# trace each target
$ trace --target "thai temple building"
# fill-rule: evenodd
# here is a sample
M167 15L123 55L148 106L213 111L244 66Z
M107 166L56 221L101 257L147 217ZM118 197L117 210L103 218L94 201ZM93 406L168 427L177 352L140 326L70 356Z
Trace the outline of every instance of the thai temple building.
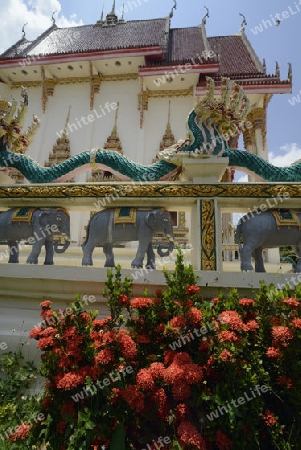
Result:
M290 67L287 76L281 79L278 64L273 74L267 74L265 63L260 61L245 33L245 18L240 26L240 30L229 36L207 36L206 25L208 14L193 26L185 28L172 28L171 23L174 7L166 17L147 20L127 20L116 16L114 1L112 9L106 16L102 13L100 18L92 24L68 28L59 28L52 17L52 25L33 41L29 41L24 30L21 39L0 55L0 95L2 100L19 99L22 85L28 91L29 103L25 127L35 114L41 119L41 126L27 154L42 166L49 167L83 151L94 147L117 151L137 163L150 164L156 160L157 151L170 146L186 136L185 124L187 115L206 92L206 77L211 77L215 83L215 94L219 95L223 77L227 77L242 86L251 103L251 108L246 121L251 125L242 133L245 150L268 160L266 133L268 104L274 94L290 93L292 86L292 76ZM185 246L190 240L189 212L175 210L173 217L177 241ZM90 211L73 211L71 237L74 244L80 244L85 236L85 227L90 217ZM91 167L90 171L76 175L72 181L79 182L110 182L117 179L110 173ZM223 214L223 241L224 245L234 243L229 214ZM18 183L28 183L15 169L9 175ZM228 168L222 180L230 183L233 179L233 171ZM232 258L231 244L225 251L225 258Z

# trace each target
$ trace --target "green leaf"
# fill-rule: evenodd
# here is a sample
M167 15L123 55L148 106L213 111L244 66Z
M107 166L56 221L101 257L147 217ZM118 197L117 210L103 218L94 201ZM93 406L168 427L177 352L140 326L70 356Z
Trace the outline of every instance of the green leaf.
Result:
M126 432L123 424L119 424L117 428L115 429L110 446L110 450L126 450L125 442L126 440Z

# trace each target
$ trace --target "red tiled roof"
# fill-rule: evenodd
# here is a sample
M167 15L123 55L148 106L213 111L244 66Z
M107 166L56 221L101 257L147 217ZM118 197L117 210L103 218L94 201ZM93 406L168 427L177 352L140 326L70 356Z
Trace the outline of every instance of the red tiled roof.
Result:
M23 38L17 42L4 52L0 57L1 59L18 57L21 54L26 53L26 49L30 47L33 41L29 41L24 38Z
M233 35L231 36L225 36L209 37L208 40L211 49L220 55L220 74L224 75L243 74L259 74L264 72L259 70L253 58L240 35Z
M0 55L0 59L19 58L30 56L51 56L61 54L67 54L111 50L118 49L150 47L159 46L165 49L167 44L166 27L166 18L161 19L130 21L110 26L103 26L97 24L66 28L60 28L53 26L31 43L32 44L24 49L18 47L18 52L8 50L4 54Z
M23 38L7 50L0 56L0 60L4 61L36 56L49 57L60 55L66 55L128 49L139 49L156 47L162 50L157 58L146 59L146 67L156 66L161 67L188 62L192 64L204 65L215 64L215 73L219 63L220 68L219 72L212 75L218 83L222 76L228 76L244 84L268 84L280 82L279 77L275 76L267 76L263 68L251 46L243 35L207 37L207 50L211 50L215 55L212 59L203 58L206 48L203 38L201 26L196 27L169 29L170 17L158 19L118 22L114 25L96 24L65 28L58 28L55 24L38 37L35 41L30 42ZM205 83L204 75L200 75L199 86Z
M171 29L169 36L169 51L168 58L169 62L188 61L194 59L198 59L198 62L200 62L198 58L202 58L202 53L205 49L200 27L190 27L192 28L187 28Z

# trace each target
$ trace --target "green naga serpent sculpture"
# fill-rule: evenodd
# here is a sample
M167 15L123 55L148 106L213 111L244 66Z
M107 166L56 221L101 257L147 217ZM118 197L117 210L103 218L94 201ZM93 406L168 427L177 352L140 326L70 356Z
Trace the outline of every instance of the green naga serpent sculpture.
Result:
M6 102L0 102L0 167L17 168L31 183L45 183L66 181L78 173L91 169L91 165L111 172L123 180L144 181L157 181L167 179L179 171L184 157L203 158L204 165L208 156L229 158L229 167L242 170L253 175L257 180L276 182L296 182L301 181L301 162L297 162L291 166L282 168L276 167L253 154L231 147L236 136L244 129L246 117L249 110L249 101L240 86L227 79L223 79L221 95L218 100L214 99L214 82L211 78L207 78L207 92L204 100L198 103L187 119L187 135L185 141L181 141L157 154L158 162L148 166L138 164L115 152L99 149L94 149L80 153L59 164L49 168L42 167L24 154L24 150L29 144L39 125L38 119L34 116L33 123L26 133L20 134L27 108L28 102L26 91L21 91L24 98L22 106L15 115L17 103L2 105Z

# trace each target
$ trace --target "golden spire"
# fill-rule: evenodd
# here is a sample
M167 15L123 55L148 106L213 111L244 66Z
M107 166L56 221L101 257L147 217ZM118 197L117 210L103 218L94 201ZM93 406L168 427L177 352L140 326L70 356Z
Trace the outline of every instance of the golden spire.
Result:
M171 106L171 102L169 99L168 112L168 119L166 127L165 133L163 136L163 138L160 143L160 151L166 148L168 148L174 144L175 144L175 138L172 132L171 127L170 120Z
M66 139L67 135L67 127L69 123L70 117L71 105L69 105L69 108L67 116L65 123L64 129L62 134L61 137L62 138Z

